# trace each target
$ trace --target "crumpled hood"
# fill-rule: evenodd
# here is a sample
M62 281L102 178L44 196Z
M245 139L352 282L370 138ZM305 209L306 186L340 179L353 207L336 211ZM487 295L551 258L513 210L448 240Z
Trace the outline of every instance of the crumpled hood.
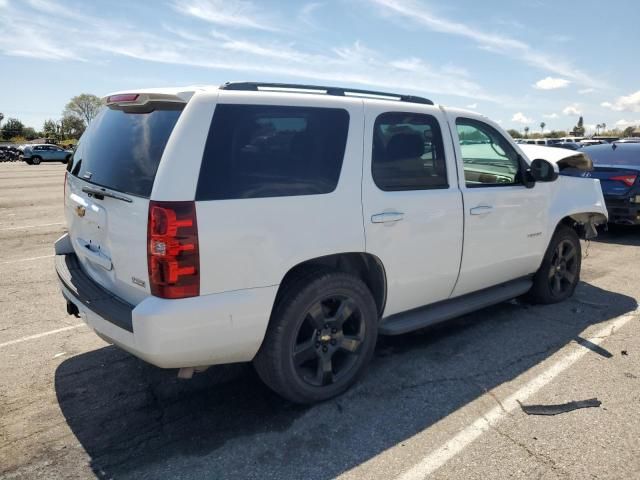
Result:
M535 145L519 144L520 148L530 162L535 159L539 158L557 164L560 171L566 168L571 168L586 171L593 171L593 162L589 155L583 152L556 147L551 147Z

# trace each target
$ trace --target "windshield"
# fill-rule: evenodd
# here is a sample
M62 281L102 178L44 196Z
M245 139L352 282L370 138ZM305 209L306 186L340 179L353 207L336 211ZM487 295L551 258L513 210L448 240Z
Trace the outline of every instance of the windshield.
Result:
M105 106L82 136L74 155L72 164L69 169L72 174L91 183L122 192L149 198L159 163L170 135L181 113L183 105L155 105L142 111L128 111Z

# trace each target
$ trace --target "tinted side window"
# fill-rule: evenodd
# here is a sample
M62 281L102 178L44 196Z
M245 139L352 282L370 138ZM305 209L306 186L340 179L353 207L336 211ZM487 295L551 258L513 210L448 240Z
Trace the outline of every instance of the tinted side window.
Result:
M464 169L466 183L467 187L498 186L520 184L520 162L519 155L512 146L496 129L480 121L463 118L457 118L456 123Z
M443 142L438 120L431 115L411 113L390 112L379 115L375 122L373 136L372 173L373 180L380 189L385 191L416 190L448 187Z
M216 107L203 158L196 196L198 200L234 199L323 194L333 191L337 185L342 165L348 133L349 115L346 110L329 108L245 105L222 105Z

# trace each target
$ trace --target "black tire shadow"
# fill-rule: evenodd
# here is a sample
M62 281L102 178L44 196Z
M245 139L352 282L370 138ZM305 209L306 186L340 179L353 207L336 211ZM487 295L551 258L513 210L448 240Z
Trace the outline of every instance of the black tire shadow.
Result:
M161 370L144 363L112 346L69 358L56 370L55 385L59 405L70 427L91 459L91 466L99 478L285 478L328 479L345 472L436 423L489 390L520 375L572 341L584 342L580 335L585 328L636 309L635 299L581 283L573 298L559 305L531 306L510 302L491 307L440 326L397 337L382 337L376 350L377 354L365 379L341 397L309 408L285 402L263 386L249 365L216 366L186 382L175 379L176 371Z
M640 225L623 225L609 224L606 231L601 231L597 237L592 240L599 243L613 244L631 246L640 246Z

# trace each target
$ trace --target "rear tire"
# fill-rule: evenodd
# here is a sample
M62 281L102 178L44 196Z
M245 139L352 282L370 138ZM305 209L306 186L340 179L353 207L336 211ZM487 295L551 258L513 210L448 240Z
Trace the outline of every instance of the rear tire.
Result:
M41 162L41 158L39 156L35 156L31 158L31 163L29 164L35 165L39 165Z
M547 304L558 303L572 296L580 279L581 261L581 247L578 235L573 229L565 225L559 225L551 240L539 270L535 274L533 287L525 296L526 300L532 303Z
M275 308L263 343L254 360L254 365L260 377L270 388L283 397L293 402L307 404L326 400L344 392L360 378L372 358L377 338L378 316L376 305L368 288L360 279L348 274L323 269L311 271L307 276L298 276L296 282L288 281Z

